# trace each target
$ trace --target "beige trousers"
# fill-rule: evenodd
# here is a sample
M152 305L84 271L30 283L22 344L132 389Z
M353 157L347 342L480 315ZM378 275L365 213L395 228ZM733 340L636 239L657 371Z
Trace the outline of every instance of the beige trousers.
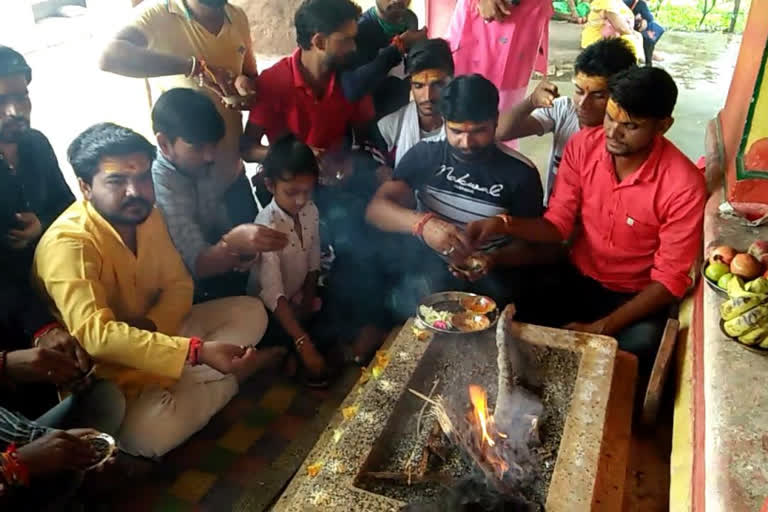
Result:
M223 374L205 365L192 367L186 365L179 380L169 388L147 388L127 403L126 414L118 436L122 449L131 454L147 457L159 457L178 446L206 425L212 417L228 403L238 390L238 382L234 376ZM238 345L255 345L260 341L266 329L267 317L263 304L258 299L243 296L220 299L193 306L180 331L181 336L195 336L204 340L227 342Z

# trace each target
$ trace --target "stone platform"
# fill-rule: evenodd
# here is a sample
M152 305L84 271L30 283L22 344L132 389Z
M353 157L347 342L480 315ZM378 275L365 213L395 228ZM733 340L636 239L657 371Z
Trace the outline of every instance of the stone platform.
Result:
M372 511L398 511L406 503L360 489L356 483L372 449L382 435L392 412L402 398L413 375L431 344L440 342L440 336L430 336L422 341L416 338L409 321L385 353L379 355L371 373L365 374L361 381L350 393L289 486L274 507L274 512L346 510ZM580 360L569 411L564 426L557 460L550 484L546 507L549 512L592 510L599 499L596 490L599 469L604 466L601 455L605 450L604 430L616 355L616 342L611 338L521 324L521 334L524 340L535 345L579 353Z

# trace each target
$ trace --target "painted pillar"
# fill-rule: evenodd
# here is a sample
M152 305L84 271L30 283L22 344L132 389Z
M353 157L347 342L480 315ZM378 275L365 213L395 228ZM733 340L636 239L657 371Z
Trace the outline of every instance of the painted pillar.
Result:
M726 199L738 210L760 214L768 210L768 74L766 70L768 63L768 0L753 0L751 6L736 66L725 106L718 117L720 127L718 140L725 170Z

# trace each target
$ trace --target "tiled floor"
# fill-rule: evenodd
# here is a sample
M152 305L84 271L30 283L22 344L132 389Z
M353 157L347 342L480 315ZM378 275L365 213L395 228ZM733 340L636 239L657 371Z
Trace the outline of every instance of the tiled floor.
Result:
M339 404L360 374L358 370L349 368L328 391L309 390L288 379L271 376L249 382L233 400L199 433L167 457L158 468L158 473L141 487L117 496L109 506L111 510L125 511L192 512L203 511L260 510L268 506L292 476Z

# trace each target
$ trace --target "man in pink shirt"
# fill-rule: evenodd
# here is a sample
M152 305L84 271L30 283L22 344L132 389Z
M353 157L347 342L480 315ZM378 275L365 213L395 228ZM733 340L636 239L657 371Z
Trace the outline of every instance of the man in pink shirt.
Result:
M527 86L533 70L546 74L548 53L548 24L553 11L552 2L548 0L457 0L446 38L450 43L453 51L457 76L465 74L478 73L490 80L499 90L500 102L499 107L501 112L521 101L525 96Z
M657 68L634 68L614 76L609 83L610 95L603 126L582 130L567 143L554 191L544 217L539 219L502 216L477 222L467 228L469 236L479 242L499 233L537 242L571 242L569 264L552 268L528 304L520 304L533 322L617 337L621 348L638 354L643 362L651 361L664 326L668 307L682 297L691 283L689 272L701 249L703 213L707 195L703 174L663 135L673 123L672 113L677 97L677 86L666 72Z

